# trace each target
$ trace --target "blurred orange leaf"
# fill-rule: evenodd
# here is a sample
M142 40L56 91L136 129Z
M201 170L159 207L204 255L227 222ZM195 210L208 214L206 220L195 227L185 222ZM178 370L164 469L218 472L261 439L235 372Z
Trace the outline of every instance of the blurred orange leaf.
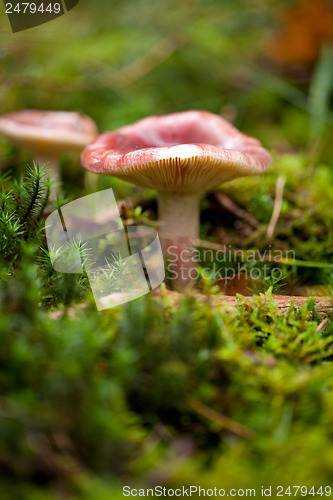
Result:
M302 0L293 7L288 9L283 15L282 28L281 33L272 45L270 52L273 57L280 62L286 64L298 63L308 65L314 64L319 57L323 43L333 41L333 10L329 1L325 0Z

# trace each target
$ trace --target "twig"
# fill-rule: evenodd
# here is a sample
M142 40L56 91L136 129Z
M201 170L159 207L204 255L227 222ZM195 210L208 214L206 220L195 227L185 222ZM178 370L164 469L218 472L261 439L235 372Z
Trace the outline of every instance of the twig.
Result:
M265 251L261 255L260 251L250 250L246 250L238 248L232 248L231 245L225 245L195 238L191 238L191 244L196 247L201 247L205 249L210 249L214 251L222 251L226 253L231 257L234 251L234 257L241 260L245 260L250 256L251 259L257 260L263 262L273 262L277 264L284 264L303 267L314 268L332 269L333 264L324 262L309 261L305 261L298 259L278 255L274 253L274 250ZM276 251L280 253L280 250Z
M279 176L276 183L276 190L274 206L272 215L267 230L267 238L270 240L272 237L274 232L280 215L283 199L285 180L286 180L284 176Z
M192 398L188 403L191 409L200 415L218 425L243 438L249 439L253 439L255 436L255 432L249 429L243 425L235 421L200 402Z
M237 218L245 220L251 227L256 228L259 226L258 222L253 216L253 215L244 210L234 203L226 194L221 192L222 191L218 191L214 193L215 198L221 206L225 208L230 212L234 214Z
M325 329L327 326L329 322L329 318L325 317L327 318L324 318L318 326L317 325L316 332L318 333L322 333Z

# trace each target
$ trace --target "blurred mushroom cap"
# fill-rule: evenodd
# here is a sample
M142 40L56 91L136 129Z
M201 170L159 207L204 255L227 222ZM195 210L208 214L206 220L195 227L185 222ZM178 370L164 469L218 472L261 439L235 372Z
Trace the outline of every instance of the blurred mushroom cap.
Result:
M224 182L238 177L258 174L266 170L271 160L269 153L262 147L259 141L240 132L220 116L204 111L187 111L160 116L154 116L142 119L131 125L120 128L112 132L103 133L84 149L81 158L84 167L96 173L111 175L144 187L154 188L160 191L199 192L214 188Z
M94 121L87 116L76 112L57 111L25 110L7 114L0 117L0 132L20 146L38 154L56 155L65 152L69 152L78 148L85 146L95 138L98 133L97 127Z

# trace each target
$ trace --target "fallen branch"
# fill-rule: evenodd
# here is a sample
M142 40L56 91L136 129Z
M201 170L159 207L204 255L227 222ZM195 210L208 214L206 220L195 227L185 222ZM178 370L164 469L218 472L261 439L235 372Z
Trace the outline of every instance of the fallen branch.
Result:
M311 297L290 296L278 295L272 295L275 304L280 312L287 313L293 303L294 309L298 309L306 304L306 303ZM333 311L333 302L331 297L314 297L314 306L318 313L323 313L327 314ZM236 297L226 297L227 299L231 298L238 302ZM246 299L251 301L255 298L251 297L246 297Z
M208 302L212 307L219 308L227 312L235 312L239 304L239 299L235 296L230 296L219 294L207 296L203 294L194 294L195 299L199 302ZM286 314L290 308L293 303L294 309L298 309L306 304L306 303L311 297L276 295L272 295L275 304L279 312ZM314 306L319 314L326 316L333 311L333 299L327 295L322 297L314 297ZM166 293L167 297L169 298L177 304L182 294L178 292L167 290ZM245 301L251 303L255 298L257 296L247 296ZM161 295L159 289L152 292L157 295Z
M231 313L235 312L239 304L239 299L235 296L229 296L221 294L211 295L207 296L196 292L194 296L197 301L209 303L211 307L215 307ZM298 309L306 304L311 297L272 295L275 304L279 312L286 314L290 308L291 304L293 304L294 309ZM71 317L75 317L81 311L89 307L87 303L80 303L73 307L69 307L48 312L49 319L58 320L66 314ZM321 297L315 297L314 306L319 314L326 316L333 311L333 298L326 296ZM168 290L164 290L163 295L170 299L172 303L177 304L184 295L179 292ZM318 332L323 331L329 322L325 320L318 325ZM159 287L152 292L155 297L162 297L161 288ZM245 301L250 302L254 301L255 296L247 296Z

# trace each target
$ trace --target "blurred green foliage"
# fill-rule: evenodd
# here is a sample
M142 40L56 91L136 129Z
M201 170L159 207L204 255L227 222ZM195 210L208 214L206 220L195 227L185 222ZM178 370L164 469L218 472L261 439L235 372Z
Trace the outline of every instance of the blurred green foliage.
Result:
M274 303L270 291L251 302L240 298L238 310L231 314L211 305L208 285L205 301L198 301L191 292L177 300L162 287L160 296L149 295L120 307L97 312L84 276L57 273L51 269L42 228L42 212L46 204L49 186L44 171L36 167L27 170L24 181L14 182L6 175L2 180L2 238L0 304L1 345L0 350L0 465L2 472L0 483L5 500L15 498L26 500L53 499L120 498L123 484L146 487L159 483L170 488L197 484L203 487L234 488L260 488L262 484L288 486L290 481L311 487L330 484L332 453L332 400L333 315L325 320L317 313L310 298L305 307L281 315ZM319 468L312 456L320 451L326 466Z
M326 67L330 65L329 50L319 65L315 83L310 90L311 74L306 74L301 82L279 73L271 60L270 45L278 29L281 9L286 2L257 0L250 4L244 0L222 3L216 0L172 1L163 0L153 4L147 0L125 2L98 0L89 3L81 0L80 5L66 15L38 28L12 35L6 17L2 15L0 37L2 113L27 108L61 109L82 111L95 119L101 131L113 129L148 115L190 109L206 109L230 117L238 127L252 135L258 135L267 146L275 147L278 140L280 150L287 149L292 145L303 148L308 145L310 134L310 117L315 114L326 150L324 160L330 157L329 125L324 126L325 120L332 125L332 112L328 110L330 99L327 90L321 103L313 110L314 105L320 98L316 89L328 88Z
M293 484L317 485L330 483L332 462L332 386L333 318L318 329L322 319L314 310L312 301L296 312L292 310L285 316L278 312L269 292L251 304L241 299L238 311L231 315L199 302L189 295L176 304L163 291L160 300L150 295L121 307L98 313L93 304L46 313L40 306L42 292L34 248L28 243L23 245L21 263L14 277L1 287L0 410L1 467L3 472L1 483L4 498L36 499L41 498L103 498L108 495L120 496L121 484L146 485L161 483L172 487L189 484L224 487L258 487L262 484ZM229 418L223 423L206 413L207 409Z

